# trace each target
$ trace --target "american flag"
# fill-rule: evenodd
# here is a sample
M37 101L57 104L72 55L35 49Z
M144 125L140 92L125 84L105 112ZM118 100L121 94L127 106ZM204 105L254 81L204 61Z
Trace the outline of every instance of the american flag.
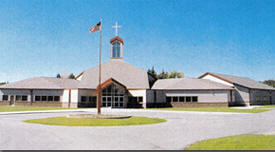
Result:
M90 33L94 33L93 32L101 30L101 22L98 23L91 28L90 29Z

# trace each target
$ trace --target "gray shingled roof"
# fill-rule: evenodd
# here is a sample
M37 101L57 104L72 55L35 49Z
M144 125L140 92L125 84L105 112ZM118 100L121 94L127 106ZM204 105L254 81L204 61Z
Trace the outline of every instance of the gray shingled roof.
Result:
M78 80L61 78L47 77L36 77L32 78L26 79L19 81L18 81L3 85L0 86L0 88L7 89L57 89L74 88L78 88L78 86L80 83Z
M125 86L129 89L141 89L139 88L145 89L149 89L149 84L148 75L147 71L144 70L127 63L125 61L118 59L113 59L101 65L102 69L102 83L111 78L115 79L116 80ZM83 88L94 89L98 86L98 75L99 67L97 66L83 72L83 75L80 81L81 81L79 88Z
M222 78L232 82L236 84L238 84L245 87L253 89L258 89L271 90L275 90L275 88L269 86L254 80L246 77L242 77L230 75L224 74L214 73L210 73L216 75Z
M188 78L177 78L175 79L161 79L156 81L152 88L158 90L158 89L171 90L228 90L233 88L229 86L228 86L218 83L208 80L204 79Z

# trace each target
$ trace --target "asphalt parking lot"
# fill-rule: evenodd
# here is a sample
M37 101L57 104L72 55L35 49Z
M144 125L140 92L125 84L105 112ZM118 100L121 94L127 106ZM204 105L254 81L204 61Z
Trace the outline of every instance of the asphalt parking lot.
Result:
M0 115L0 149L11 150L33 150L72 149L72 150L79 149L83 150L106 149L114 150L121 149L147 149L151 150L168 149L183 149L190 144L201 140L220 137L244 134L275 134L275 109L264 113L252 113L250 114L199 112L169 111L142 110L120 109L103 109L103 114L120 114L141 116L162 118L167 120L167 122L158 124L134 126L104 127L72 127L31 124L22 122L23 120L48 117L63 116L73 113L96 113L96 109L91 109L80 112L44 113L14 114Z

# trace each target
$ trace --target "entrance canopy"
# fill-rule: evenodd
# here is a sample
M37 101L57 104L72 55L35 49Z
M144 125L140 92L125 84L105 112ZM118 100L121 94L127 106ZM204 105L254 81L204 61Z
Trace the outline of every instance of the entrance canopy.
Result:
M127 88L123 85L117 81L111 78L101 84L102 91L101 102L102 100L101 105L103 107L113 107L117 108L124 107L124 96L126 92ZM99 87L98 85L97 89L97 93L98 93L100 85Z
M101 84L101 89L103 89L112 84L114 84L120 88L124 90L127 90L126 86L125 86L119 82L112 78L111 78L107 80ZM100 91L99 90L99 84L96 89L96 92Z

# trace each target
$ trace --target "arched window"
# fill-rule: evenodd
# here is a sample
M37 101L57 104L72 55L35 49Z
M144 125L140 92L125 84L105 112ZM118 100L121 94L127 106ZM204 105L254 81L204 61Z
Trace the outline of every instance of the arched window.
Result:
M112 48L112 57L120 57L120 43L118 42L114 42Z

